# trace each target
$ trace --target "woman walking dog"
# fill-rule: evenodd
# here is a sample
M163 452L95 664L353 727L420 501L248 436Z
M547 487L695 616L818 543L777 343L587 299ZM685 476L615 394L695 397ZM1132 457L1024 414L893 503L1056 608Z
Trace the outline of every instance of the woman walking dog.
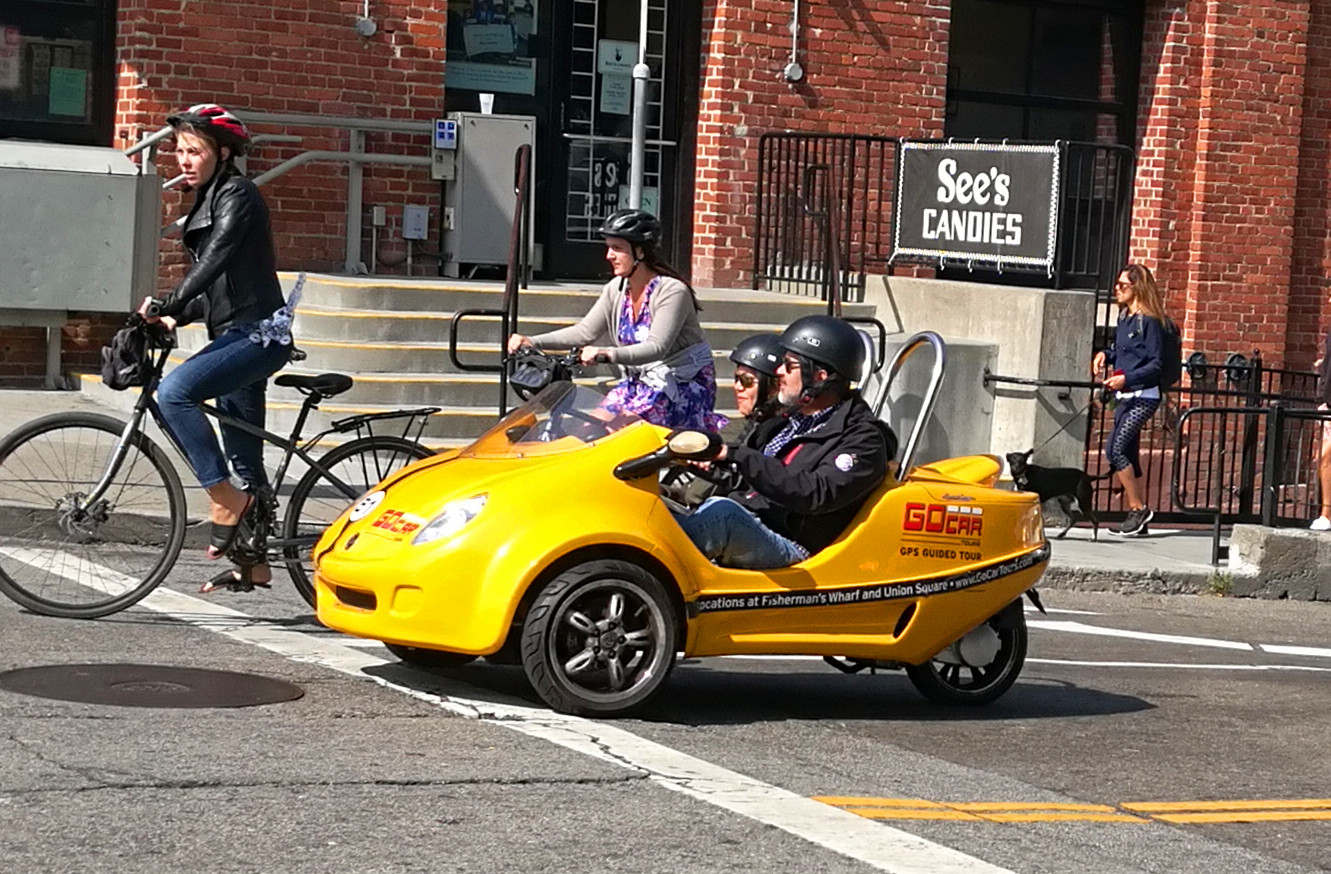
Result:
M1162 295L1149 268L1139 264L1128 264L1120 273L1114 287L1115 300L1120 308L1113 347L1095 354L1091 367L1093 377L1103 379L1104 386L1115 392L1114 426L1104 450L1114 476L1122 486L1129 511L1124 522L1110 533L1122 536L1142 536L1148 533L1147 526L1154 514L1143 498L1139 483L1141 472L1139 457L1140 432L1161 404L1161 383L1168 319Z

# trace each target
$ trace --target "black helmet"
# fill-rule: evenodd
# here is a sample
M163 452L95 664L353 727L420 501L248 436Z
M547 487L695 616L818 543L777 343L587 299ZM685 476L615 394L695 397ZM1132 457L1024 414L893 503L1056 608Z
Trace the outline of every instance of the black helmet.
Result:
M812 315L799 318L783 332L779 340L781 347L813 362L842 378L847 384L859 381L866 357L866 347L857 330L846 321L823 315Z
M634 243L656 245L662 237L662 227L660 221L651 213L636 209L621 209L606 217L598 232L603 237L618 237Z
M783 349L776 334L759 334L745 339L736 345L728 359L738 365L743 365L769 377L775 377L783 356Z

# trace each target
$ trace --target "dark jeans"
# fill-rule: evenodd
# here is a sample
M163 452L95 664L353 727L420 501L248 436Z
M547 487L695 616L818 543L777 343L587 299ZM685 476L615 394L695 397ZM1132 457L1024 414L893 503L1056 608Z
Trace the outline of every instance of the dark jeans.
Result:
M170 430L184 452L201 485L208 488L229 479L228 460L238 476L251 488L267 485L267 479L263 464L262 439L233 426L221 425L226 454L224 458L209 419L197 405L202 401L214 399L221 413L260 427L265 425L266 380L288 361L290 347L274 343L264 346L251 342L249 336L253 325L233 327L171 371L160 383L157 393L157 403Z

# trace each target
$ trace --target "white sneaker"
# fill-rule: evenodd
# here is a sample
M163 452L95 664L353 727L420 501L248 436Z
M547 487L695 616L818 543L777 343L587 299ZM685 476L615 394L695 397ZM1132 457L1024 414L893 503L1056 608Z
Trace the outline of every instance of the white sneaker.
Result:
M1319 531L1331 531L1331 519L1325 516L1319 516L1310 524L1310 530Z

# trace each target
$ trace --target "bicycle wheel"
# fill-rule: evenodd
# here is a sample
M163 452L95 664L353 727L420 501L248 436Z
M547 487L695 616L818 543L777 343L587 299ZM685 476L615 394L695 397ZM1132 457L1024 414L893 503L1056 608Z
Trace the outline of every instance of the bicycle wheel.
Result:
M0 441L0 591L24 607L42 614L72 618L95 618L119 611L141 600L168 574L181 550L186 526L186 504L179 477L163 451L142 433L135 434L123 460L101 498L85 506L87 496L104 475L125 423L107 416L78 412L56 414L32 421Z
M373 436L354 440L331 450L318 461L332 476L332 480L314 468L309 469L295 487L287 508L283 526L284 560L289 574L297 590L310 605L314 606L314 591L312 581L312 549L326 527L338 518L345 509L377 483L413 461L434 455L428 448L401 437Z

